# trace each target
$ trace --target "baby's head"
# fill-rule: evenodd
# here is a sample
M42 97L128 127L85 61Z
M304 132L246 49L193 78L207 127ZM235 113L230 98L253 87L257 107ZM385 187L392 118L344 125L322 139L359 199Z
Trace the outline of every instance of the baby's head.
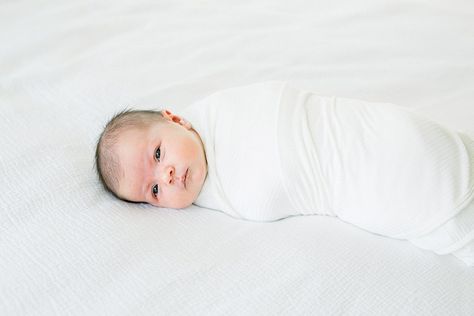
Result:
M196 200L200 192L207 174L207 163L203 144L199 135L186 120L168 110L158 111L147 111L125 110L114 116L107 124L98 141L96 151L96 165L99 178L106 190L120 199L131 202L143 202L162 207L181 208L188 206Z

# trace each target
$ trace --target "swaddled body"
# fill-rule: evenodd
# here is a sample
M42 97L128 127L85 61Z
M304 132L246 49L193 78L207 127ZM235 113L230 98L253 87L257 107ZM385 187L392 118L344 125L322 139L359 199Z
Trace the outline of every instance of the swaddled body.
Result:
M447 129L438 124L418 116L399 106L341 98L320 96L314 93L297 89L285 82L267 82L219 91L189 107L183 114L191 121L204 143L208 165L208 176L195 204L222 211L234 217L259 221L271 221L295 215L314 214L334 216L374 233L401 239L408 239L423 248L428 248L439 253L457 250L474 238L474 208L473 203L474 171L474 142L467 136ZM448 238L438 235L442 226L462 213L471 219L472 225ZM446 239L440 247L439 238ZM437 237L428 238L437 231Z

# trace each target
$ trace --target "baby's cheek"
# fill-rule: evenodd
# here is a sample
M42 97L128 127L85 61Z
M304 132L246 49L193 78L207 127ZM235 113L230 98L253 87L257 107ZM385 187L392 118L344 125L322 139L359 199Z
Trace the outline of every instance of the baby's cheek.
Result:
M185 194L178 192L173 192L168 192L164 198L163 196L162 203L163 204L165 208L166 207L175 209L184 208L192 204L192 200L190 203L191 197L190 199L189 195L187 191Z
M190 145L185 147L183 150L183 155L187 157L187 158L191 158L196 157L196 156L198 153L199 152L197 146L192 146L190 143Z

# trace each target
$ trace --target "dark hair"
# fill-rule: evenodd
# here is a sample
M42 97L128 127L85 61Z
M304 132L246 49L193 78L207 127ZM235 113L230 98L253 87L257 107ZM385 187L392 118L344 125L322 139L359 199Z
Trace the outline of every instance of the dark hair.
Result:
M100 182L106 191L118 198L122 200L131 202L117 195L117 187L120 175L120 163L114 152L114 147L117 142L120 135L123 131L132 128L145 128L164 120L161 111L155 110L142 110L124 109L114 115L105 126L97 142L95 154L95 165L98 177Z

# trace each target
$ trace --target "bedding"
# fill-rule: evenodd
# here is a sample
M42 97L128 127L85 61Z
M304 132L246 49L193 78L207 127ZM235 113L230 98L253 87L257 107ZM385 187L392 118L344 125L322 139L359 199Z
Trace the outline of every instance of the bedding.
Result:
M292 216L313 214L333 216L376 234L401 239L413 240L423 248L446 254L459 250L474 240L474 142L468 135L453 131L393 104L369 102L346 98L322 96L310 91L301 90L287 82L271 81L230 88L215 92L184 110L184 116L191 122L203 141L208 165L208 175L195 205L222 211L235 218L256 221L274 221ZM473 266L474 252L465 263ZM437 238L430 239L436 229Z
M127 204L104 193L94 172L94 145L105 122L124 107L156 109L167 108L178 114L189 105L220 89L271 80L290 81L304 90L362 100L398 104L431 120L474 137L474 98L474 9L471 1L377 0L321 2L315 1L155 1L145 0L93 1L26 0L0 2L0 232L0 315L293 315L297 314L348 315L473 315L474 271L452 255L440 255L415 247L410 241L391 239L372 234L330 216L296 216L270 223L243 222L211 209L194 206L180 210L160 209L141 204ZM428 239L446 235L452 222Z

